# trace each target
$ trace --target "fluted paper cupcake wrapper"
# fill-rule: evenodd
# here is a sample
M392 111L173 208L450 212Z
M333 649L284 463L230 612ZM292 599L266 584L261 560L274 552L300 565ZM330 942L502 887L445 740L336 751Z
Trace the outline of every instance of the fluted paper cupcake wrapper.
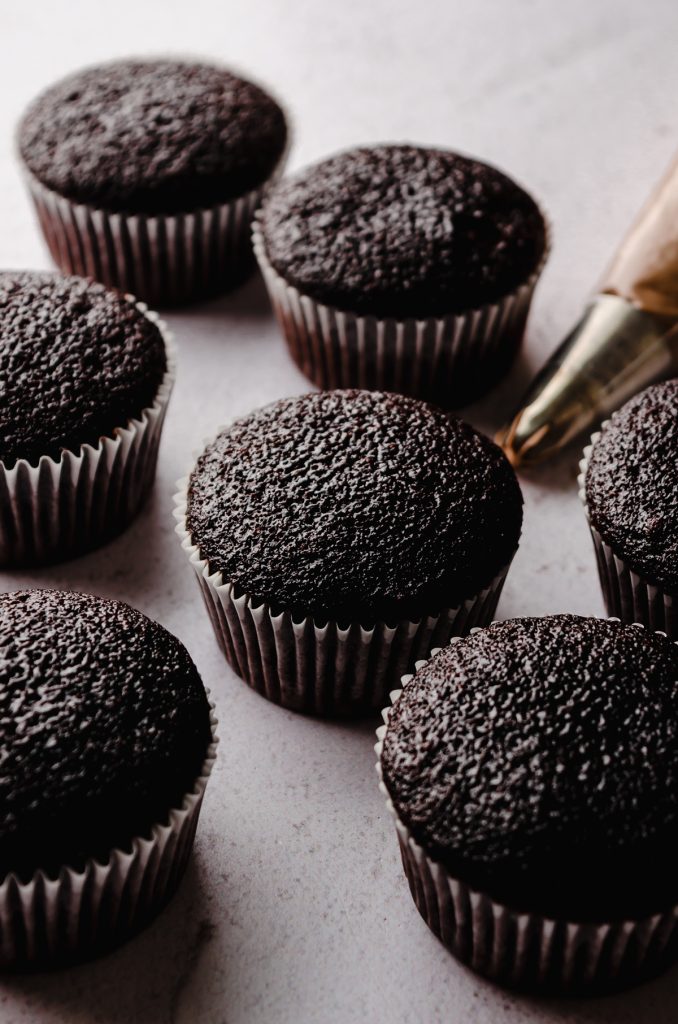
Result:
M628 986L655 974L674 959L678 952L678 905L642 919L595 923L580 923L514 910L452 876L444 866L429 857L399 817L383 779L382 753L390 712L402 693L402 688L390 693L391 705L381 712L385 723L377 731L377 770L380 788L395 824L404 869L415 905L428 926L457 958L478 973L508 987L571 994L612 990ZM412 674L402 678L403 689L412 680Z
M55 879L38 870L28 882L21 881L12 873L0 884L0 969L7 971L27 970L51 967L87 959L114 946L137 931L152 919L170 898L181 880L192 849L203 798L216 756L217 739L214 706L210 701L212 738L198 777L179 805L169 811L166 821L154 824L146 835L135 837L126 849L114 849L105 864L91 858L79 871L65 866Z
M509 566L505 567L486 588L460 605L415 622L404 621L392 626L381 622L367 629L357 622L344 626L332 621L319 626L310 616L296 622L290 611L274 612L268 604L255 602L248 594L242 594L218 572L212 573L190 534L186 523L188 476L177 483L180 490L175 497L176 531L195 573L218 642L230 665L254 690L270 700L292 710L325 716L351 716L380 710L388 692L406 670L434 644L445 644L452 635L467 632L472 626L487 623L493 618Z
M85 444L77 451L63 451L58 459L43 455L36 466L21 458L9 469L0 460L0 566L28 566L64 559L94 548L122 531L136 515L153 484L163 423L174 381L175 365L171 336L163 322L142 303L137 303L139 309L157 324L162 333L167 353L167 368L153 405L106 437L101 438L96 446Z
M654 630L663 632L673 639L678 641L678 597L665 592L659 586L648 581L630 567L603 538L591 521L586 496L585 481L588 464L593 446L600 435L599 431L593 434L590 443L584 449L578 481L580 498L583 504L593 542L603 596L608 613L627 623L640 623Z
M207 208L171 215L125 214L70 201L44 186L35 176L26 170L27 183L44 237L53 259L62 272L93 278L107 285L132 293L153 305L166 306L183 304L223 293L245 280L255 267L251 238L252 218L270 184L282 171L286 152L269 182L233 200Z
M523 285L497 302L462 314L419 320L380 319L373 316L361 316L324 305L302 293L279 274L269 261L259 216L255 216L253 227L254 251L265 281L276 317L293 359L305 375L320 388L358 388L393 391L436 402L445 407L465 405L491 388L510 367L521 344L535 287L548 255L548 233L544 254L537 268Z

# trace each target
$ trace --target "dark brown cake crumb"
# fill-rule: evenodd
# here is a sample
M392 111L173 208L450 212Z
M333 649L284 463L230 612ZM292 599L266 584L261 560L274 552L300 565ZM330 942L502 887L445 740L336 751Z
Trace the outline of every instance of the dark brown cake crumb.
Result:
M42 184L72 201L133 213L185 213L233 199L266 182L283 154L287 133L284 115L277 103L259 87L223 69L207 65L169 60L126 60L79 71L52 86L32 103L19 126L19 146L22 159Z
M137 308L135 303L101 285L79 278L27 271L0 271L0 458L8 469L20 458L36 463L42 455L58 458L63 448L77 452L83 443L96 446L102 436L108 436L153 404L167 367L165 345L159 328Z
M191 475L188 502L188 528L212 572L219 571L241 591L301 617L312 615L319 621L361 622L415 620L456 604L480 591L509 563L517 547L522 521L522 496L514 473L500 450L490 440L435 407L395 394L347 390L316 393L279 401L233 423L207 448Z
M653 913L677 900L675 864L678 851L678 648L663 636L608 620L559 615L497 623L447 647L418 671L397 702L388 722L382 758L384 780L400 818L432 857L446 865L452 875L514 908L572 920L613 920Z
M407 144L354 149L329 158L276 185L264 205L263 228L268 259L285 280L321 303L361 314L400 318L438 316L469 310L493 302L516 289L535 271L545 251L545 224L538 208L530 196L500 171L476 160L447 151L419 148Z
M628 565L651 583L657 584L668 593L678 594L678 380L672 380L651 387L634 397L614 415L593 447L585 480L586 499L592 523L604 539Z
M24 879L39 867L53 874L65 865L78 868L90 856L105 861L113 847L126 847L135 835L148 835L152 824L166 820L168 812L194 786L210 742L209 704L199 675L184 646L164 628L123 603L72 592L26 590L0 596L0 877L13 870Z

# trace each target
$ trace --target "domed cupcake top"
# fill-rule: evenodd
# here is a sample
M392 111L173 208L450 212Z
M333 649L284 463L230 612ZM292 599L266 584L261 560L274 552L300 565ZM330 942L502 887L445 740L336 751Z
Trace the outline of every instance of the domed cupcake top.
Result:
M134 302L85 279L28 271L0 272L0 382L2 393L0 408L0 458L8 468L19 458L37 462L42 455L58 458L62 449L77 451L82 443L97 444L101 436L108 436L152 405L167 368L165 345L158 326L140 311Z
M83 70L55 84L32 102L19 127L19 145L22 159L41 183L70 200L114 210L151 214L185 212L233 199L257 187L269 177L284 151L287 133L284 115L277 103L259 87L219 67L165 59L120 61Z
M0 595L0 876L12 870L27 878L37 867L53 872L65 865L78 867L88 857L106 858L109 852L164 819L197 779L210 741L209 705L198 672L182 644L162 627L125 604L74 592L32 590Z
M384 780L398 814L430 856L446 865L451 874L518 910L529 910L570 920L617 919L655 912L678 896L675 867L678 850L678 648L661 635L613 621L560 615L518 619L495 624L445 648L416 673L391 712L384 741L382 764Z
M648 388L627 402L604 427L592 450L585 480L585 494L591 522L608 544L639 574L671 593L678 593L678 380L671 380Z
M276 184L264 205L263 230L268 259L285 280L321 303L362 314L397 318L438 316L472 309L495 301L516 289L534 273L546 249L545 224L537 206L527 193L497 169L456 153L405 145L386 145L348 150Z
M315 393L279 401L241 419L223 431L198 460L189 482L187 527L212 573L219 570L237 589L280 610L292 610L298 618L311 614L319 621L362 622L412 620L456 605L485 587L510 560L518 544L522 520L522 499L515 475L498 447L467 425L420 401L393 394L352 390Z

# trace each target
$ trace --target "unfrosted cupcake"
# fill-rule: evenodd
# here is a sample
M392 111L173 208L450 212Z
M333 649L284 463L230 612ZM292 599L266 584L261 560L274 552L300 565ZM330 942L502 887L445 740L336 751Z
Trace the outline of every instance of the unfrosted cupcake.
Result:
M294 359L306 375L321 387L365 387L404 392L448 406L463 405L492 386L511 364L522 338L532 293L547 254L547 228L534 199L494 167L452 152L405 145L384 145L339 153L275 185L254 227L255 249L281 326Z
M582 462L581 491L595 547L602 589L608 612L626 621L639 621L678 640L678 379L650 387L634 397L595 434Z
M332 391L281 400L236 421L207 446L177 497L178 531L195 570L221 647L235 671L264 696L296 710L331 715L364 713L382 706L386 694L409 666L432 646L491 618L520 537L523 499L514 472L500 450L488 439L434 407L404 396L366 391Z
M163 325L145 307L132 299L80 278L28 271L0 272L0 378L3 386L0 407L0 566L34 564L63 559L99 545L124 529L137 513L153 484L161 431L173 380L172 362Z
M396 824L404 866L417 907L429 926L456 955L478 971L510 985L568 990L626 985L660 968L676 954L678 892L675 865L678 849L678 649L665 636L610 620L561 615L496 623L437 652L403 683L379 733L379 768Z
M5 969L46 966L92 956L131 935L161 910L181 879L192 845L203 795L215 755L215 741L208 700L198 672L182 644L166 630L125 604L74 592L30 590L0 596L0 964Z
M71 74L36 98L23 116L18 135L19 150L43 231L54 260L64 272L90 276L134 294L153 304L178 304L226 291L244 279L254 267L249 224L268 182L279 171L286 151L287 129L283 110L263 89L225 69L201 63L158 59L117 61Z

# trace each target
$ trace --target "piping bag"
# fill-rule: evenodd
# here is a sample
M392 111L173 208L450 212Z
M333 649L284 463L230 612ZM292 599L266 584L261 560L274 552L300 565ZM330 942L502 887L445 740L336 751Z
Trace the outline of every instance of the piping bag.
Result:
M677 157L632 225L583 316L535 378L512 421L495 436L514 466L525 466L547 459L586 431L589 435L596 424L649 384L678 373L678 161Z

